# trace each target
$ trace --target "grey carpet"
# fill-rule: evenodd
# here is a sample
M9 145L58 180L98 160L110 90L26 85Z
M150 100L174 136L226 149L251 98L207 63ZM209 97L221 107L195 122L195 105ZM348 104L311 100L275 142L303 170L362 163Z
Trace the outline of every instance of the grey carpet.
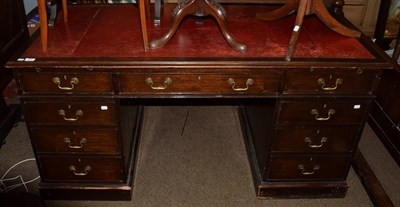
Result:
M105 206L110 207L141 206L202 206L244 206L248 207L259 206L311 207L316 206L360 206L364 207L373 206L353 170L351 169L347 180L350 187L346 197L342 199L295 199L257 200L255 195L250 168L247 157L236 107L230 106L173 106L163 107L154 106L145 108L145 115L134 189L132 201L46 201L47 207L64 207ZM381 181L395 205L400 207L400 198L396 195L400 194L400 170L369 127L367 126L364 131L359 147ZM32 157L33 155L24 123L20 123L17 127L13 129L7 138L7 142L0 151L0 177L12 165L21 160ZM28 162L9 173L8 178L21 173L24 180L28 180L38 175L34 162ZM36 188L37 182L28 185L29 192L38 193ZM24 190L22 187L16 190Z

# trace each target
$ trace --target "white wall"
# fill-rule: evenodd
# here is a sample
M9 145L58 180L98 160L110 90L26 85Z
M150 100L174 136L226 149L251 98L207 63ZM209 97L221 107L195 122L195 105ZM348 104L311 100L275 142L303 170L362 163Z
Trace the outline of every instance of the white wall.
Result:
M24 2L25 9L25 13L27 14L33 9L36 7L37 7L37 0L23 0Z

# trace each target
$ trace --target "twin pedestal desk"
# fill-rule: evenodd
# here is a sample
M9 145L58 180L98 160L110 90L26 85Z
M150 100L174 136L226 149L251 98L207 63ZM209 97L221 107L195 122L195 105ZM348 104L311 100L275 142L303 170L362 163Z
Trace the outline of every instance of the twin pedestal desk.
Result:
M43 197L49 199L131 199L141 125L143 105L150 101L163 104L165 100L177 100L193 102L203 99L211 99L216 102L237 104L257 196L261 198L289 198L344 197L348 188L346 181L353 157L379 82L382 70L394 68L385 55L365 37L357 38L345 37L334 32L313 16L306 17L291 62L284 59L294 22L294 16L270 22L255 19L255 13L271 11L268 6L256 5L227 5L228 26L234 37L247 45L248 52L242 53L234 50L226 43L214 21L206 18L201 25L189 18L184 21L173 38L162 48L144 52L137 9L134 5L112 6L69 6L69 23L60 22L49 31L48 51L43 53L39 39L34 40L24 52L10 61L7 66L14 70L24 114L41 176L40 190ZM170 9L167 5L159 27L148 24L149 39L156 39L168 30Z

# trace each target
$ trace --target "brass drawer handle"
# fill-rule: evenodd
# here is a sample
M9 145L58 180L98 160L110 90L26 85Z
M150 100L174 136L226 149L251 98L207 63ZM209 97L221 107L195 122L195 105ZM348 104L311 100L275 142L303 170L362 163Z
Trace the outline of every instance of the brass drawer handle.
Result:
M306 137L304 140L305 144L306 142L310 148L321 148L324 144L325 143L327 142L328 138L324 137L321 138L320 143L321 144L312 144L312 141L310 137Z
M163 81L164 86L153 86L153 82L152 78L149 77L145 79L145 83L149 85L150 85L150 87L154 90L165 90L168 86L172 84L172 79L168 77L164 79L164 83Z
M84 176L88 175L89 171L93 170L92 169L92 167L91 166L87 166L84 168L84 172L76 172L76 167L74 165L70 165L69 168L69 170L73 171L74 175L79 176Z
M320 169L320 166L318 165L314 165L313 169L311 170L313 171L307 171L305 170L305 166L303 164L299 164L298 167L299 170L301 170L301 173L304 175L313 175L316 171Z
M341 78L337 78L335 82L335 86L333 87L325 87L326 82L325 82L324 78L319 78L317 81L318 84L321 85L321 88L326 91L332 91L337 89L339 85L341 85L343 83L343 79Z
M79 145L71 145L71 142L69 138L67 137L65 137L64 140L65 143L69 145L67 146L72 149L78 149L83 148L85 143L87 143L87 139L85 138L81 138L79 143L81 144Z
M249 85L250 86L254 84L254 80L252 78L248 78L246 81L246 87L244 88L240 88L236 87L236 84L234 79L233 78L229 78L227 81L227 84L233 87L231 88L235 91L245 91L249 89Z
M328 112L327 117L318 117L319 115L319 113L317 109L313 109L310 111L311 115L314 115L316 120L321 121L326 121L330 119L332 117L330 116L335 114L335 110L333 109L329 109Z
M61 110L58 110L58 114L63 117L64 120L67 121L76 121L80 118L79 117L83 116L83 111L81 110L77 110L75 113L75 118L67 118L64 110L63 109L59 109Z
M64 90L73 90L75 85L79 83L79 79L75 77L72 77L70 81L70 85L72 86L68 87L65 87L61 86L61 81L59 77L55 77L51 80L53 80L53 84L54 83L57 85L59 89Z

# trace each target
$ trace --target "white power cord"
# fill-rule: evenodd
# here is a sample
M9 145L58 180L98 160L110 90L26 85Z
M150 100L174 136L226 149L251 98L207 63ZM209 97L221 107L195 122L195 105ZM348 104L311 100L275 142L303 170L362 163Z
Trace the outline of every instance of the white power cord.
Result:
M11 190L21 186L25 186L24 187L27 193L28 191L28 189L26 185L39 179L40 177L40 176L28 181L24 181L24 180L21 175L11 178L5 178L6 176L12 169L20 164L24 163L28 161L35 161L35 158L29 158L24 160L23 160L15 164L7 170L4 174L0 179L0 193L5 193ZM8 186L3 182L8 181L16 180L19 179L21 183L19 183L12 185Z

